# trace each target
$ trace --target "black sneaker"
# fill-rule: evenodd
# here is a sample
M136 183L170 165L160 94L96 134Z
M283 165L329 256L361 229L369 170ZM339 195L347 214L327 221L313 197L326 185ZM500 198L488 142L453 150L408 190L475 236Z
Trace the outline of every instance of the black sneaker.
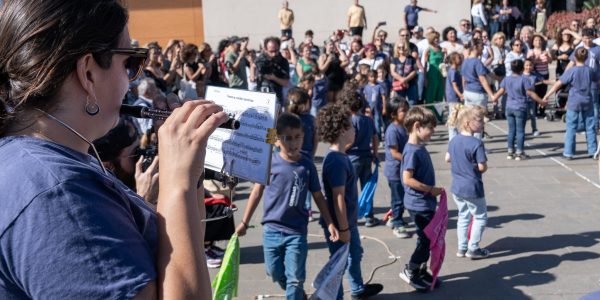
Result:
M410 285L414 288L420 291L425 291L429 289L430 288L430 284L426 283L420 275L419 277L420 270L418 269L414 270L410 270L407 265L404 270L399 274L399 277Z
M366 217L365 227L374 227L378 225L380 220L374 217Z
M374 296L380 293L383 289L383 285L379 284L366 284L362 293L356 295L352 295L350 299L355 300L366 299L372 296Z
M419 270L419 275L424 282L430 286L432 286L431 285L433 281L433 277L427 270L427 266L425 262L424 264L422 264ZM436 288L440 286L441 285L441 281L439 277L436 280L435 286L434 287Z
M475 250L468 250L466 253L466 257L470 258L473 260L486 258L489 256L489 252L487 249L479 248Z

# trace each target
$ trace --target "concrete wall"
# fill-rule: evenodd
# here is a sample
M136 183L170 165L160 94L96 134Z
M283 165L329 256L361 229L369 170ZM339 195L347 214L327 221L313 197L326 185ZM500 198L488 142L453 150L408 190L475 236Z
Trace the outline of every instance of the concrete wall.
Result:
M259 40L270 35L279 36L280 32L277 16L283 0L203 0L205 40L212 45L216 45L220 39L231 35L250 36L250 47L258 47ZM295 12L294 37L298 42L302 40L305 30L312 29L315 33L315 42L321 44L333 30L346 28L347 20L346 15L348 7L352 4L353 0L289 0L289 7ZM365 8L369 27L362 37L370 36L375 25L380 21L387 21L387 26L382 27L388 32L388 41L395 41L399 29L403 23L403 15L404 7L410 2L406 0L361 0L360 2ZM419 23L424 26L433 26L439 31L449 25L458 27L458 21L462 18L468 18L470 14L470 0L419 0L419 5L425 7L437 10L437 14L425 12L420 13Z

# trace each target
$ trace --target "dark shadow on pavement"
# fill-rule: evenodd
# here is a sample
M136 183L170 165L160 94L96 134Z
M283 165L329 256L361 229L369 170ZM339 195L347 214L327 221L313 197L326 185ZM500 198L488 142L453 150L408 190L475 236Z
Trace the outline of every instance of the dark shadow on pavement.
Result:
M523 214L509 215L500 216L496 216L488 217L486 228L502 228L501 225L515 221L528 221L541 219L545 217L544 215L528 213ZM456 229L457 223L457 211L453 209L453 215L454 216L450 217L455 219L449 219L448 225L448 229ZM449 218L450 216L450 210L449 212Z
M541 252L565 248L566 247L590 247L596 245L600 240L600 231L596 231L592 232L587 232L576 234L559 234L542 237L506 237L495 241L486 247L490 251L492 256L497 257L501 257L515 255L523 253L536 252Z

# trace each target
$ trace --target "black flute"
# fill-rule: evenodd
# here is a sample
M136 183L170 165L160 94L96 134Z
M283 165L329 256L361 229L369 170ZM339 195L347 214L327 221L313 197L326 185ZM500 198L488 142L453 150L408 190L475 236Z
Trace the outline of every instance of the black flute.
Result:
M160 120L164 120L168 118L172 112L167 110L162 110L150 108L142 106L138 106L122 104L120 108L120 113L126 115L132 116L136 118L142 118ZM219 128L229 129L232 130L236 130L240 128L240 122L233 118L229 118L226 122L220 125Z

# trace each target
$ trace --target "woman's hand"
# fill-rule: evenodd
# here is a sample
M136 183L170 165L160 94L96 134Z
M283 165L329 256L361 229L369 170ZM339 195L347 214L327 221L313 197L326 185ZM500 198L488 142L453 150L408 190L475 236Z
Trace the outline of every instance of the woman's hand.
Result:
M176 108L171 115L165 122L158 132L159 138L159 149L160 157L159 170L162 178L169 178L173 185L180 185L183 189L195 188L204 170L204 162L206 151L206 147L209 137L219 125L225 122L228 118L227 114L223 112L221 107L210 101L202 100L187 101L180 108Z
M157 155L153 161L148 168L144 172L142 169L142 162L144 158L143 156L137 161L136 166L135 175L136 191L145 201L156 205L158 198L158 177L159 179L158 170L158 163L159 159Z

